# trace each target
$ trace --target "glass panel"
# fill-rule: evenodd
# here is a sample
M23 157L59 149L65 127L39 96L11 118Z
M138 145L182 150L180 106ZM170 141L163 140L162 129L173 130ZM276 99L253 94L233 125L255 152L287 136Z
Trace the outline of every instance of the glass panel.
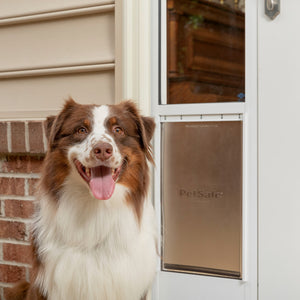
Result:
M244 10L245 0L167 0L167 75L168 79L167 90L167 104L245 101L245 15Z
M242 267L241 263L242 255L242 121L225 121L223 122L198 122L166 123L162 125L163 134L162 147L163 157L162 174L163 180L162 185L163 233L163 254L162 263L163 269L183 272L202 273L219 276L241 278Z

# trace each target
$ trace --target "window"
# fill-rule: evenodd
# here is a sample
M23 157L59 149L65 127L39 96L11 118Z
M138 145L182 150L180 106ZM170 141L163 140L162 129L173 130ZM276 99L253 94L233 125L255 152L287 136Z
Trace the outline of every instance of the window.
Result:
M167 0L167 79L167 104L245 101L245 17L243 1L230 0L226 1L212 0L203 1L183 0Z

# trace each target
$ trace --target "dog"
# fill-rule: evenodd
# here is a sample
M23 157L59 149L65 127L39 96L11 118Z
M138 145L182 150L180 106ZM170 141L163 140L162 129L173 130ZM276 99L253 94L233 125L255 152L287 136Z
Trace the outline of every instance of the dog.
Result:
M154 210L151 201L147 196L149 184L149 169L148 162L154 163L150 143L155 127L154 118L142 116L133 102L125 101L115 105L80 105L70 98L57 116L48 117L45 125L48 138L48 149L45 159L37 194L38 209L34 218L32 229L33 269L30 283L22 282L11 292L11 299L42 300L140 300L146 298L155 277L157 261L157 233Z

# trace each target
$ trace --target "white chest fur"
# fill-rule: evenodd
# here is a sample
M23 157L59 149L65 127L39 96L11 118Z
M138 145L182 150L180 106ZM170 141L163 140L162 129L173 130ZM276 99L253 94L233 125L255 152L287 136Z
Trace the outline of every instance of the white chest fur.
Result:
M154 213L151 203L145 202L142 218L139 225L132 209L125 201L126 188L117 184L114 196L108 201L95 200L86 193L86 189L73 184L71 188L67 185L58 205L44 198L41 201L41 211L35 223L38 244L44 267L39 273L37 283L48 296L49 300L64 300L68 299L77 300L139 300L150 287L155 274L156 260L156 229L154 225Z

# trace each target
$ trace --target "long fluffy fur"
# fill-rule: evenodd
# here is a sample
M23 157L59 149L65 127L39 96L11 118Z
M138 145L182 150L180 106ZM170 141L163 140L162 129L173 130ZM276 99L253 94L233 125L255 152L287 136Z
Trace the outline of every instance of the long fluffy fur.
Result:
M45 165L37 195L38 207L33 224L33 246L34 262L31 283L20 283L12 292L9 300L67 300L139 300L145 297L151 286L155 274L157 254L156 247L157 236L154 212L151 202L147 197L149 181L147 160L153 161L149 144L154 128L153 119L141 116L133 103L127 102L114 106L101 107L80 105L69 99L59 116L48 118L49 148L45 161ZM89 190L88 184L82 179L73 163L74 158L84 161L96 160L92 155L92 148L99 139L112 142L115 158L108 162L115 167L122 161L121 173L112 196L109 200L97 200ZM88 127L86 136L78 135L77 125ZM122 126L123 136L116 134L112 129L115 124Z

